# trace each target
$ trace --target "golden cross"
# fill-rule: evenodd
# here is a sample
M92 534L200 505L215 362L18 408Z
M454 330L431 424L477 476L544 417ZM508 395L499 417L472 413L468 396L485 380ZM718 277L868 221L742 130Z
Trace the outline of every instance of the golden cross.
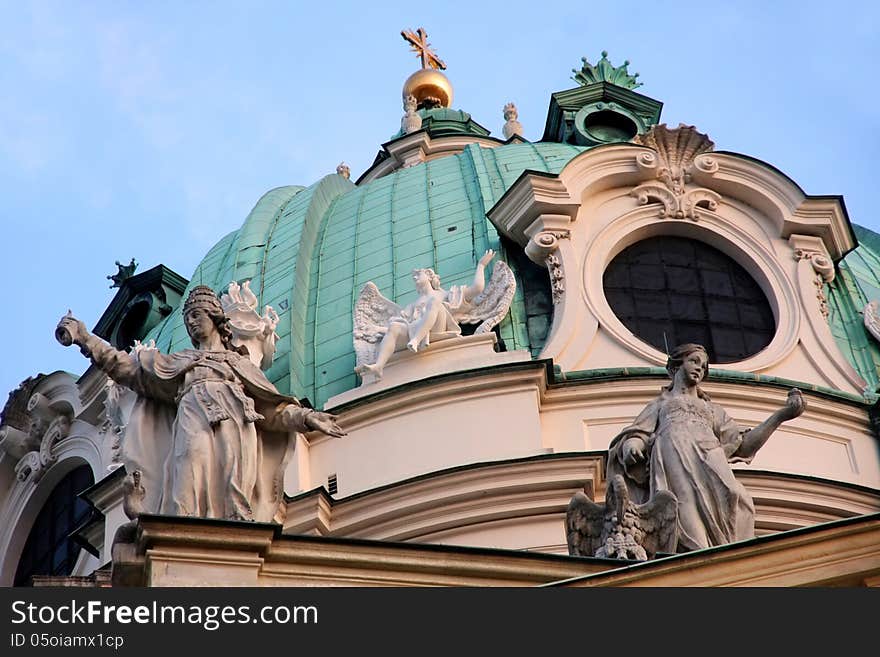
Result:
M427 34L424 29L420 27L416 32L409 30L405 30L401 31L401 35L411 46L413 50L421 59L422 69L431 68L445 70L446 66L444 62L438 58L436 54L430 49L430 45L427 41Z

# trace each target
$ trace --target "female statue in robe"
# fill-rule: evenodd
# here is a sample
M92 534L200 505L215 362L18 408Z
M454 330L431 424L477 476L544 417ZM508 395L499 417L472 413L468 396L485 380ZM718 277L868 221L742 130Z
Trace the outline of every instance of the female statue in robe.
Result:
M678 499L678 551L687 551L729 543L754 537L754 507L751 497L734 475L729 462L750 462L760 448L783 422L797 417L804 411L805 403L798 389L790 389L786 404L755 428L743 432L721 407L713 402L699 385L708 373L708 354L703 346L695 344L687 344L674 348L666 366L673 381L641 412L632 425L626 428L612 441L609 454L608 479L621 473L625 476L632 499L637 503L645 502L659 491L671 491Z
M256 365L232 346L228 320L214 291L200 284L191 291L183 307L185 326L195 348L164 355L154 348L136 348L131 354L118 350L88 332L84 324L69 314L61 320L55 333L62 345L77 344L93 363L115 381L134 390L138 396L123 439L122 459L129 473L139 471L147 496L142 505L144 512L236 520L281 521L284 509L283 472L294 447L296 431L319 431L332 436L345 436L334 416L303 407L295 398L281 395Z

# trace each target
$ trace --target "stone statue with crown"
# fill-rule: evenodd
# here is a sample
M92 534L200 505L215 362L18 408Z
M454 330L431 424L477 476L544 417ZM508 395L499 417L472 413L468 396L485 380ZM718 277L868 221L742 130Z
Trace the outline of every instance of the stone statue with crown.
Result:
M65 346L74 344L116 383L130 388L138 395L125 429L120 456L132 480L129 487L138 492L135 514L147 513L281 523L285 507L283 484L285 468L295 446L296 432L316 431L335 437L346 435L332 415L304 407L296 398L281 394L259 369L267 357L270 362L277 316L268 308L263 318L255 312L256 298L247 285L232 284L222 302L211 288L200 284L191 290L183 306L184 323L194 348L164 355L151 345L138 345L129 353L115 349L87 330L84 324L69 313L57 324L56 339ZM259 353L249 354L255 346Z

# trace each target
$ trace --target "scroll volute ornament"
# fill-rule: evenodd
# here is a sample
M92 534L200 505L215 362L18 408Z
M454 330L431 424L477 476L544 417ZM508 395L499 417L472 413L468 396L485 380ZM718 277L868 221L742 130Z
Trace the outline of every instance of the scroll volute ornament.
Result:
M701 133L693 126L679 124L678 128L670 129L664 124L659 124L646 133L633 137L633 143L650 148L657 153L642 153L637 156L637 164L640 169L653 172L659 183L651 182L637 186L630 192L642 206L653 202L662 204L661 217L687 218L698 221L700 208L715 210L721 198L716 192L703 188L687 189L693 168L697 168L706 173L714 173L718 168L717 163L709 157L699 157L713 150L714 144L706 134Z

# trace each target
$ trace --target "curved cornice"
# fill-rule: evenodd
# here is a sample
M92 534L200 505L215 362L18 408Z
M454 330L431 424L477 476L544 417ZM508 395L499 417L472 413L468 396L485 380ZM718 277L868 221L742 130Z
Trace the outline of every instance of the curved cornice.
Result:
M506 141L491 137L468 134L432 137L427 130L423 129L384 143L372 166L357 179L356 184L360 186L390 174L399 169L442 157L462 153L469 144L476 144L485 148L494 148L511 143L517 143L526 141L517 135Z
M783 239L795 234L812 235L821 238L833 259L837 261L858 244L841 196L807 196L794 181L774 167L754 158L727 152L712 152L697 156L691 174L695 184L755 207L769 217ZM571 215L571 205L579 205L582 198L608 188L634 186L653 178L652 172L638 165L639 153L654 154L651 149L630 144L612 144L591 149L573 158L557 176L526 170L487 213L492 223L504 234L524 246L528 240L527 230L541 214Z
M606 451L563 453L464 466L444 470L363 492L341 499L332 499L322 487L288 499L285 533L396 541L432 542L435 536L455 530L488 528L503 520L544 521L549 517L559 519L560 547L565 543L563 521L567 505L574 492L588 486L599 501L605 497L604 466ZM738 468L735 475L754 496L756 508L756 529L760 535L880 511L880 490L811 476ZM520 549L538 549L546 546L520 545Z

